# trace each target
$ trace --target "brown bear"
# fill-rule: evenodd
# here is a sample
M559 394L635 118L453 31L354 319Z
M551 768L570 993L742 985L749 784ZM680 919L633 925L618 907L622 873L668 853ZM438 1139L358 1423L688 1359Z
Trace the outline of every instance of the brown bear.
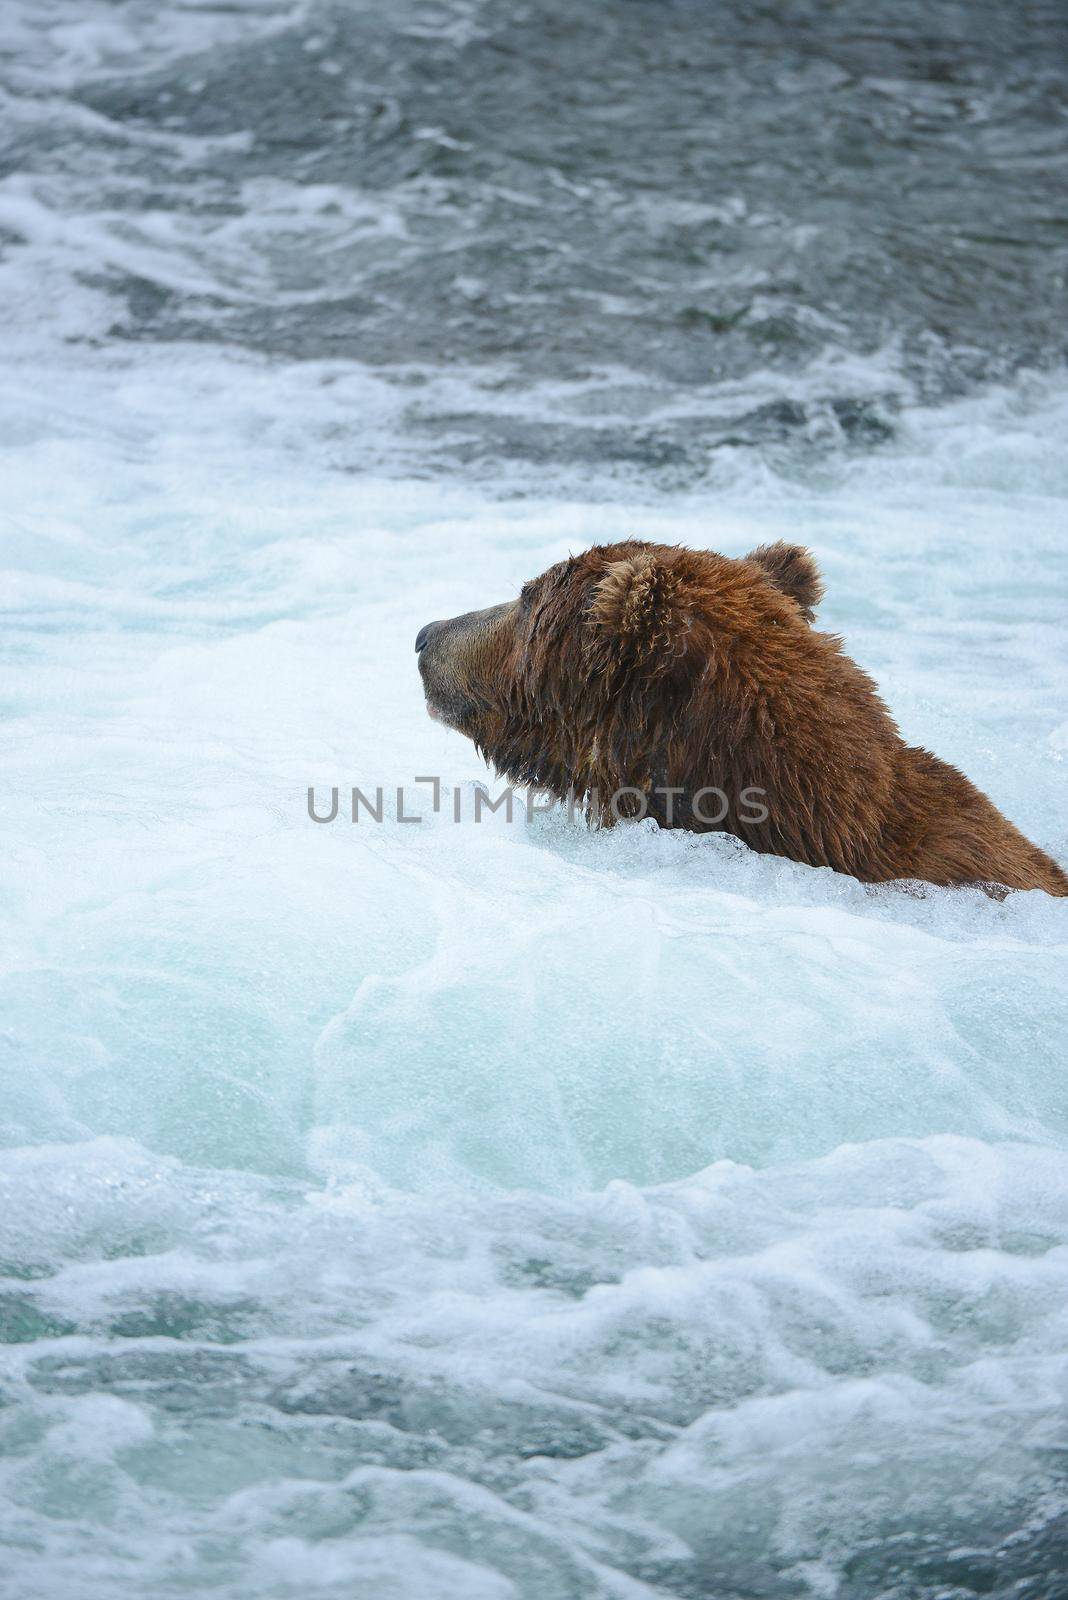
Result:
M923 749L906 745L871 679L844 654L840 639L810 627L823 587L811 553L783 542L759 548L742 560L684 548L631 541L588 549L526 584L515 601L424 626L415 641L429 712L469 737L509 781L583 802L590 819L608 824L626 815L652 815L661 825L731 832L756 850L847 873L865 882L911 879L942 885L974 883L1068 895L1068 877L1048 855L1027 840L964 775Z

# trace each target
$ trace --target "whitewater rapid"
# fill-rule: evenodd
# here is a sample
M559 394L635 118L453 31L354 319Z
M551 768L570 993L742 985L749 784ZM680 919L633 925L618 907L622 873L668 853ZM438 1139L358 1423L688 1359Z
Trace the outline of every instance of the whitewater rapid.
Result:
M924 1600L1064 1600L1068 1567L1068 912L1047 896L878 886L748 852L734 840L473 810L498 785L466 741L426 718L412 645L422 622L501 601L571 549L629 535L741 553L779 537L810 546L827 582L819 621L875 679L907 738L961 767L1037 844L1066 862L1068 390L1057 356L1063 246L1047 202L1064 150L1056 10L1036 4L1024 29L997 7L798 8L786 20L742 6L573 6L476 3L162 5L14 0L0 25L0 655L0 1597L16 1600ZM351 788L384 795L382 821L349 817ZM313 822L306 797L338 788L338 818Z
M1044 896L865 888L843 877L641 824L596 835L563 816L473 815L475 786L498 787L466 742L425 718L411 645L419 621L499 599L570 547L632 531L740 552L776 534L811 543L828 579L822 618L875 676L910 737L961 763L1028 832L1063 858L1064 685L1054 575L1063 576L1063 391L1042 383L915 418L907 445L820 488L754 479L716 502L490 500L477 488L339 476L319 454L335 401L313 374L283 375L195 353L77 368L77 382L2 387L7 498L5 1068L0 1084L4 1543L4 1593L440 1596L707 1594L881 1593L899 1566L930 1593L977 1594L1000 1571L1058 1569L1068 1252L1065 935L1060 905ZM383 822L348 820L350 786L385 790ZM333 824L308 819L307 786L344 796ZM434 773L445 786L441 812L414 778ZM397 784L420 823L396 820Z

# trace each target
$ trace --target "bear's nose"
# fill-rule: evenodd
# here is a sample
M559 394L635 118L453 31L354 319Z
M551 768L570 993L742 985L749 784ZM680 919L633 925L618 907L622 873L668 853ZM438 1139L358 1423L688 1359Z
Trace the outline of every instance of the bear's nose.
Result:
M428 623L421 628L417 635L415 643L415 649L418 654L424 649L428 641L431 629L436 625L433 623Z

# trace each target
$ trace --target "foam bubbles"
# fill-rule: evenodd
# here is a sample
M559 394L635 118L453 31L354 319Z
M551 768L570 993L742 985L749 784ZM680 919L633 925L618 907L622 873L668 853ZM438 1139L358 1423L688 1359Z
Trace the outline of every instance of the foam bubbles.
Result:
M774 1596L886 1593L904 1570L919 1594L988 1592L995 1576L1057 1570L1068 1248L1061 907L1044 896L881 888L642 824L595 835L562 815L472 814L482 768L468 744L424 717L410 643L421 620L501 598L570 547L636 530L740 552L779 533L813 542L829 578L825 615L880 680L908 733L960 761L1031 832L1057 850L1058 677L1042 627L1058 562L1056 462L1044 496L1020 497L1008 463L1022 451L1037 468L1060 395L1007 396L941 421L946 475L883 459L820 491L777 484L718 505L484 500L469 487L342 479L328 467L337 389L314 370L278 374L189 352L162 365L83 366L76 390L4 404L22 428L8 457L8 823L0 1314L5 1336L3 1524L15 1591L62 1587L73 1595L165 1593L551 1596L725 1593L747 1582ZM351 785L383 790L383 822L345 820ZM338 821L316 826L306 813L306 787L340 788ZM980 482L946 489L970 440ZM441 810L413 778L442 776Z

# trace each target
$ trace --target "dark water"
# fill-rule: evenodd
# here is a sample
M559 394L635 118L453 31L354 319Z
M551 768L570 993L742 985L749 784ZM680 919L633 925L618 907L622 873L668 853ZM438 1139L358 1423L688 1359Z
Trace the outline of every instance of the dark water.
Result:
M147 216L190 269L189 282L163 280L118 253L74 271L107 293L111 335L133 340L219 340L265 354L369 362L412 390L405 423L424 462L622 463L684 482L707 472L717 447L755 443L771 453L877 446L892 435L902 402L951 396L1026 368L1063 364L1068 323L1068 9L1061 3L750 4L688 0L400 4L251 7L184 8L158 30L135 4L85 9L97 26L139 25L138 46L113 67L113 43L63 72L65 117L51 103L8 123L2 170L53 176L57 198L99 217L115 239ZM30 103L50 89L44 30L32 73L14 59L9 77ZM312 226L288 185L320 185ZM428 372L456 376L452 392L420 396ZM367 210L362 220L330 188L361 191Z

